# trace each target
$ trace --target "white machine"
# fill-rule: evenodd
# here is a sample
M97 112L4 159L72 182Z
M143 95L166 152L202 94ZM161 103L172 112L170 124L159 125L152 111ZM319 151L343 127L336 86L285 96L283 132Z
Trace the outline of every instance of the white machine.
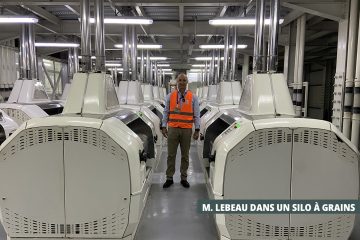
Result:
M154 107L154 108L153 112L158 116L160 120L163 118L164 107L162 106L160 102L154 99L153 90L153 86L150 84L144 84L143 86L142 84L142 89L144 100L144 102L152 104Z
M210 199L283 199L287 200L314 199L319 200L346 199L357 200L359 195L359 174L358 169L359 153L350 141L343 136L331 123L320 120L293 118L294 113L290 95L283 74L258 74L254 73L247 82L238 109L228 109L222 113L234 119L232 124L214 140L211 150L210 165L206 170L206 178ZM303 240L313 239L344 240L350 236L355 220L355 214L282 214L264 215L218 214L214 216L221 239L239 239L286 240L290 239Z
M153 133L156 144L155 154L154 158L153 167L156 167L160 160L162 152L163 138L162 134L160 130L161 122L160 122L162 118L159 117L156 112L156 108L150 103L144 102L144 97L142 92L141 85L139 81L120 81L118 90L117 95L119 99L120 105L123 108L127 109L131 109L137 112L140 117L145 117L149 120L149 124L151 124L151 128ZM162 117L162 112L160 116Z
M216 137L228 127L234 120L226 115L223 115L223 111L230 109L237 108L241 97L242 91L241 85L239 81L223 81L219 83L218 87L215 85L211 85L209 92L213 95L213 93L217 88L216 101L217 102L213 102L213 99L202 103L202 108L200 112L201 119L200 126L200 138L198 142L198 148L197 146L198 154L200 159L206 159L204 164L208 165L206 161L209 157L211 151L211 147Z
M9 239L33 239L37 238L50 239L133 239L148 193L152 169L146 166L145 142L127 126L136 120L137 114L131 114L131 111L120 109L112 79L103 73L75 73L72 85L64 111L61 115L54 117L31 119L24 124L0 146L0 193L2 197L0 203L0 218ZM144 135L151 130L148 125L142 124Z
M12 135L19 126L12 118L7 115L4 111L0 110L0 144L7 138Z

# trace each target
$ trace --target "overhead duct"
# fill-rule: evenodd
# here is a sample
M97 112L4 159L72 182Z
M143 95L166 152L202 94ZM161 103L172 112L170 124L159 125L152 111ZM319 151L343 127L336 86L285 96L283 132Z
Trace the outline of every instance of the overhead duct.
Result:
M216 56L215 51L217 50L212 50L212 57L210 63L210 85L214 85L216 84L215 79L215 54Z
M150 58L150 54L148 49L146 52L146 83L152 84L152 76L151 78L152 72Z
M95 54L96 58L95 65L95 70L96 72L100 72L105 71L105 51L104 30L104 5L103 0L95 0L95 20L96 24L95 31Z
M23 24L22 27L21 31L20 52L20 76L21 79L28 79L29 77L30 65L29 58L29 54L28 49L29 51L28 42L28 36L27 32L28 28L28 24Z
M82 71L85 72L89 72L91 69L91 36L90 11L90 7L89 0L81 0L80 6L81 18L81 46L82 66L83 64Z
M217 51L217 64L215 78L215 84L218 84L220 81L220 77L221 61L221 51L219 48Z
M133 25L131 27L131 36L130 43L131 47L130 51L131 59L131 70L132 74L131 75L131 79L132 81L136 81L137 79L137 40L136 31L136 27L137 26Z
M144 51L142 48L141 53L141 57L140 72L140 81L143 83L145 83L144 78Z
M256 72L261 70L263 64L261 63L264 61L263 57L261 53L262 52L263 40L264 24L265 4L265 0L256 0L256 18L255 33L254 54L253 67L253 71Z
M224 56L222 73L222 77L221 81L228 81L228 76L229 78L228 72L228 68L229 50L229 35L230 27L228 26L225 27L224 45Z
M28 43L29 51L28 49L30 69L29 78L32 79L38 79L38 67L36 54L35 45L35 34L33 24L27 24Z
M237 28L238 27L234 26L232 28L232 50L230 72L230 79L231 81L235 81L236 63L236 59L237 41Z
M129 48L128 35L128 25L124 25L123 28L123 42L122 59L123 72L123 76L122 80L129 80L129 67L128 62L129 64L128 57Z
M275 72L277 71L278 63L278 40L279 20L279 0L273 0L271 2L270 13L270 17L269 38L268 53L267 70L269 72Z

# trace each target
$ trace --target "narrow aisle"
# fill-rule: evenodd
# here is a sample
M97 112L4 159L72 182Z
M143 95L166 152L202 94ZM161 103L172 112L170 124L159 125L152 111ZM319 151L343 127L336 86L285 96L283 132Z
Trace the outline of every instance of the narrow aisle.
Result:
M197 213L196 205L198 199L206 199L208 198L203 174L197 154L196 149L196 145L192 144L190 150L190 160L188 172L188 180L191 186L188 190L180 185L180 175L179 171L180 165L180 150L178 149L176 164L176 172L174 178L174 185L165 190L161 187L165 181L165 177L167 153L167 146L164 147L161 161L153 176L153 183L148 198L135 238L135 240L212 240L218 239L214 218L210 215Z

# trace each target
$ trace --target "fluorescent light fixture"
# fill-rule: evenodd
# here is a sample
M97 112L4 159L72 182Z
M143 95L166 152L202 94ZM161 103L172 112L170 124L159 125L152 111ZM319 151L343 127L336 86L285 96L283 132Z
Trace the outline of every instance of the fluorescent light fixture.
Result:
M209 24L212 25L251 25L255 25L256 23L256 19L240 18L217 18L209 20ZM270 23L270 19L265 19L265 25L269 25ZM282 24L284 20L285 19L280 19L278 24Z
M163 74L168 75L173 75L173 72L166 72Z
M123 65L119 63L105 63L105 66L108 67L120 67Z
M195 60L198 61L209 61L213 58L211 57L195 57ZM222 58L221 56L220 60L224 60L223 56ZM217 60L217 57L214 59Z
M140 17L113 17L111 18L104 18L104 23L107 24L121 24L138 25L149 25L153 23L153 20L148 18ZM95 18L90 18L90 23L95 23Z
M91 56L91 59L96 59L96 56ZM82 59L82 56L78 56L79 59Z
M8 16L2 15L4 16L0 16L0 23L37 23L38 21L38 19L33 17L19 16Z
M158 60L162 61L163 60L167 60L167 57L150 57L150 60ZM141 60L141 57L136 58L139 60Z
M57 42L53 43L47 42L36 42L35 45L37 47L78 47L81 45L77 43L61 43Z
M205 72L205 70L203 69L190 69L189 72L197 72L195 73ZM208 69L207 73L209 71Z
M170 67L170 64L157 64L158 67ZM145 66L146 66L146 65L145 64Z
M161 71L167 72L165 71L169 72L167 71L172 71L172 69L161 69ZM160 70L160 69L159 68L159 70Z
M137 48L140 49L161 49L162 47L162 45L156 44L137 44ZM119 48L123 48L123 45L121 44L115 44L114 47Z
M205 67L205 64L193 64L192 67Z
M224 49L224 45L213 44L211 45L199 45L199 48L202 49ZM247 48L247 45L243 44L239 44L241 45L237 45L237 48L242 49ZM229 48L232 48L232 45L230 45Z

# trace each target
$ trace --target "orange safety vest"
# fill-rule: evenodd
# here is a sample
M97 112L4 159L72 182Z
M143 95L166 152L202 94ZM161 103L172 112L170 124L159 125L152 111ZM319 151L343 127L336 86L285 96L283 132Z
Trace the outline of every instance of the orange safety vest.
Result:
M188 90L185 97L185 101L181 101L183 100L178 98L178 91L176 90L171 93L170 98L170 108L168 124L170 127L177 128L192 128L192 127L194 120L193 115L194 115L193 111L192 102L193 95L191 91Z

